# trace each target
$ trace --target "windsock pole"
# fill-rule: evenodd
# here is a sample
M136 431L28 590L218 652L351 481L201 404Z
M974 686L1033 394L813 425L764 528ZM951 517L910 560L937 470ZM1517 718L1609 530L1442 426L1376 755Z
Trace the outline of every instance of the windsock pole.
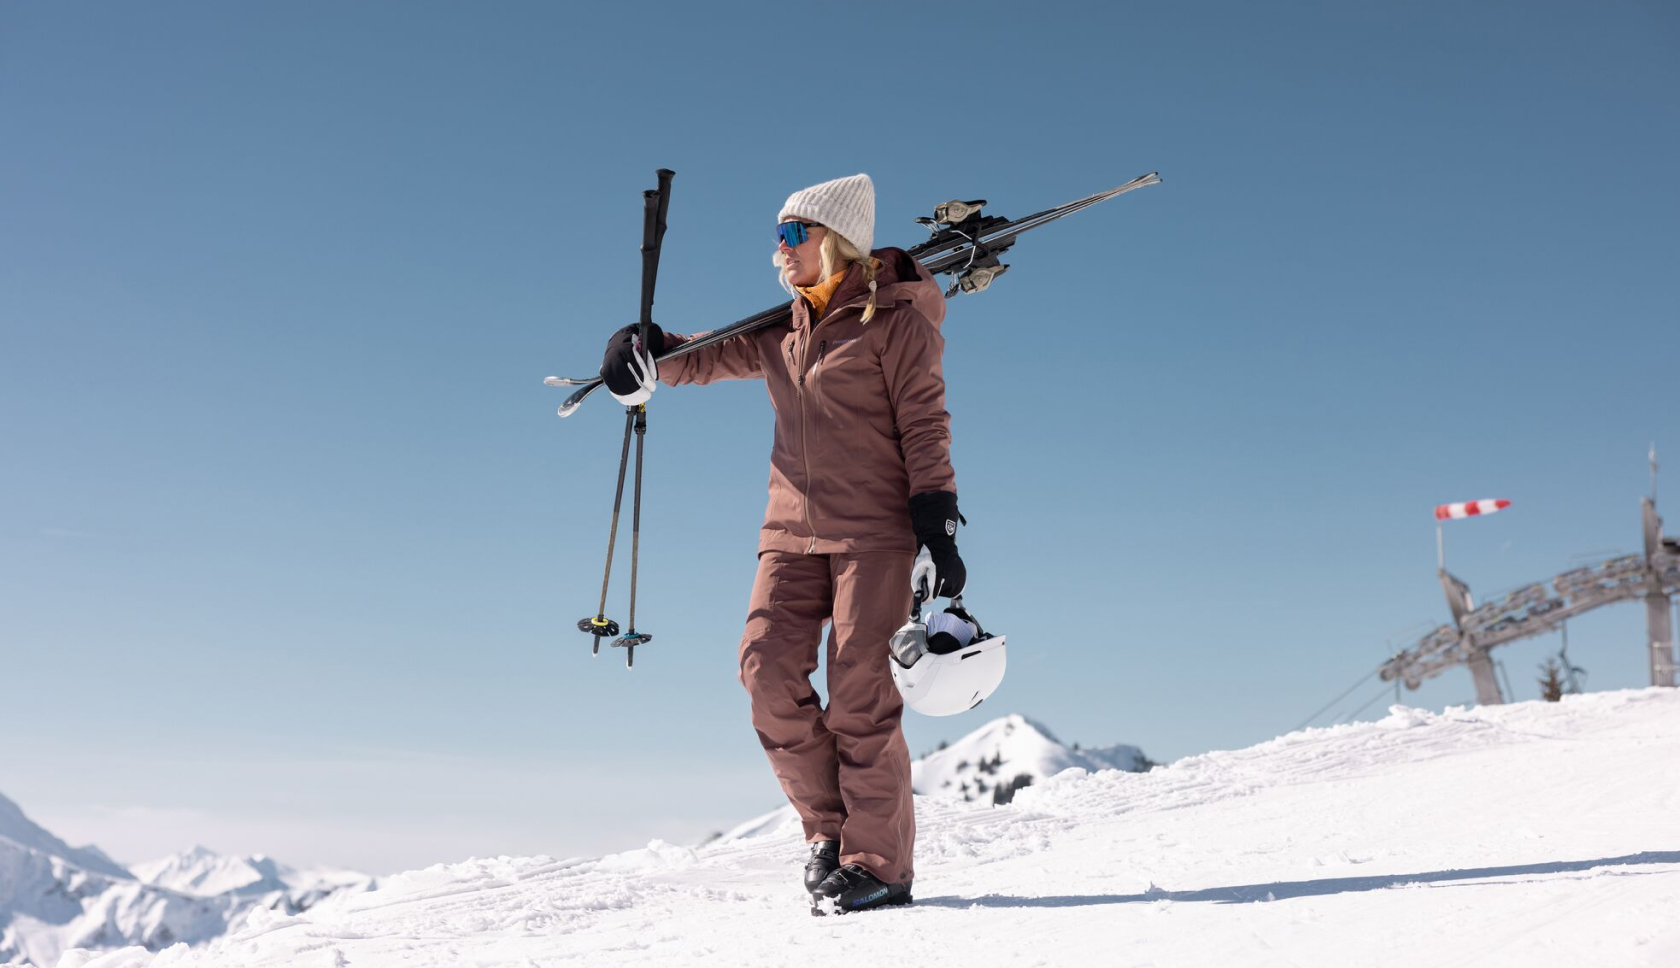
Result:
M1433 511L1437 524L1438 568L1444 571L1444 544L1442 522L1449 519L1459 519L1495 513L1510 506L1512 501L1505 499L1487 499L1481 500L1437 505Z

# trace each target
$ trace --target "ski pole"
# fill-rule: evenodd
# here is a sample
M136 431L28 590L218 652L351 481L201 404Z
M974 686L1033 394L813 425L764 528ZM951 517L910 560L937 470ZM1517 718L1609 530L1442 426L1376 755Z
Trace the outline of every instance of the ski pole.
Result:
M663 350L663 346L656 350L646 344L649 328L653 324L652 310L663 237L665 229L673 171L661 168L656 171L657 188L644 193L644 235L641 247L643 270L639 320L642 351L655 359ZM636 438L636 462L633 503L632 558L630 585L630 611L628 629L613 645L626 648L627 668L633 668L635 646L651 640L651 635L636 632L635 612L639 557L639 530L642 472L646 426L646 403L631 408Z
M626 421L616 488L599 606L596 615L592 618L587 617L578 621L578 629L594 636L592 654L598 654L600 641L603 636L616 636L620 632L617 623L605 617L604 612L607 596L627 466L631 436L637 407L627 408Z
M645 403L627 407L625 426L600 603L596 617L579 621L579 629L594 635L592 654L598 654L602 636L617 636L620 628L604 614L628 460L631 433L636 433L637 447L633 508L631 595L629 631L613 644L627 648L627 667L633 667L634 646L651 640L651 636L635 632L635 600L639 555L639 527L642 468L646 427L646 407ZM642 244L643 272L639 321L639 349L652 357L659 355L647 344L648 328L652 323L652 307L673 171L659 168L656 173L658 188L644 192L644 232Z
M646 405L635 407L636 460L634 476L632 542L632 555L628 630L614 645L626 648L627 668L633 668L635 646L651 641L652 635L636 632L636 609L639 560L639 528L642 486L643 451L646 429Z

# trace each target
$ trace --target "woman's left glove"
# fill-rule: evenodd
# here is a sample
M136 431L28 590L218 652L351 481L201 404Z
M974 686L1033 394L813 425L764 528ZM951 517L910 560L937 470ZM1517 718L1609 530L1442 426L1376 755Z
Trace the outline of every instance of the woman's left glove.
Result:
M633 406L643 403L650 398L657 385L658 375L656 357L664 352L665 336L657 323L628 325L613 335L607 347L600 373L610 392L622 404Z
M957 509L957 496L949 492L930 492L911 497L910 512L914 531L920 550L915 561L911 578L912 590L921 592L925 601L937 596L954 597L961 595L966 585L966 569L957 549L954 537L961 516Z

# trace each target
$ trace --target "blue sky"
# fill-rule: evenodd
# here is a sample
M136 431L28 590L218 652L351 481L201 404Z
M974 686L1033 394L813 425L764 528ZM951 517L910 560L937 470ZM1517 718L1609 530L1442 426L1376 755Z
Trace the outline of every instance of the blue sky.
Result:
M1679 244L1680 18L1668 4L1063 4L806 8L766 5L154 4L0 6L0 518L0 790L60 833L132 861L192 844L385 871L486 853L580 854L699 836L781 803L733 675L767 476L770 412L760 384L661 390L651 407L639 625L657 636L630 673L572 628L597 597L622 414L601 400L561 422L543 375L594 371L606 335L635 316L641 195L659 166L677 171L655 317L677 332L712 328L776 303L769 226L789 191L858 170L874 176L881 243L918 241L914 218L944 199L986 197L999 214L1021 215L1158 169L1166 181L1029 236L994 290L952 303L945 356L972 607L1011 638L1010 676L994 700L965 716L906 724L913 752L1017 710L1084 744L1135 742L1158 760L1259 741L1286 730L1447 613L1434 577L1434 503L1507 496L1511 511L1450 528L1448 563L1482 597L1637 544L1648 445L1680 462ZM1643 613L1631 605L1574 623L1570 651L1596 689L1644 684ZM1533 698L1535 669L1555 640L1502 650L1518 698ZM1462 670L1404 698L1433 707L1473 697ZM1373 699L1371 682L1319 724Z

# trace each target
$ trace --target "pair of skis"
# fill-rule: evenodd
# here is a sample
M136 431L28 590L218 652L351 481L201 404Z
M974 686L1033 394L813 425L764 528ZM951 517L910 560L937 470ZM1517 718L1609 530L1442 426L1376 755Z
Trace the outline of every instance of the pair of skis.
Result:
M1161 182L1158 173L1150 173L1108 190L1015 220L982 214L986 201L951 201L935 207L933 217L916 219L930 230L930 238L906 251L933 274L949 274L957 277L946 293L947 299L961 292L982 292L1009 267L998 260L1025 232L1134 190ZM660 362L684 356L734 337L787 322L791 317L791 304L784 303L691 339L658 357ZM602 383L601 377L569 378L550 376L543 381L548 386L577 388L558 408L559 417L569 417ZM644 298L651 303L651 291L647 276L644 247Z

